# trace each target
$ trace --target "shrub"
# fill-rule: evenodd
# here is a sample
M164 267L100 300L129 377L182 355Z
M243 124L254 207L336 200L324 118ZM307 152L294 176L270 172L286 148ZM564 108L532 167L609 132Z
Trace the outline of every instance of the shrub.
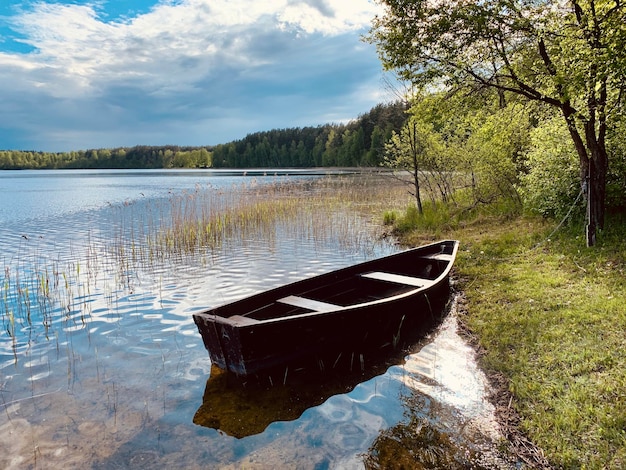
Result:
M519 191L523 199L525 208L528 212L548 217L560 218L566 215L580 192L579 161L567 130L561 119L552 119L532 131L531 137L532 141L527 157L528 173L522 176ZM581 198L579 204L581 209L585 206Z

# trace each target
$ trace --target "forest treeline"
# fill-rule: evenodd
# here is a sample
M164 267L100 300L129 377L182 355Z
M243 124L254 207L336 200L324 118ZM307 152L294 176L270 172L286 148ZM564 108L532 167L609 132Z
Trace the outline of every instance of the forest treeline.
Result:
M312 127L278 129L250 134L242 139L214 146L196 147L184 147L171 145L123 147L111 149L95 149L56 153L35 151L0 151L0 169L145 169L168 168L223 168L351 166L377 166L382 162L384 145L404 124L407 118L405 103L398 101L378 105L356 119L346 124L328 124Z

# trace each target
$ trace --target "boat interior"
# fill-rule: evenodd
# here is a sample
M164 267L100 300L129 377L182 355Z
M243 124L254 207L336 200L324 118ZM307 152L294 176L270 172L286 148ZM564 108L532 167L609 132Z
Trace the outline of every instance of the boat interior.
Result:
M429 288L448 267L451 256L446 254L440 254L424 258L400 259L393 265L385 266L385 270L367 271L358 271L348 276L313 286L309 285L307 290L293 292L293 294L278 298L264 305L254 305L250 311L233 316L229 316L229 320L239 325L250 324L269 319L280 318L314 312L326 312L339 310L346 307L392 297L422 288Z

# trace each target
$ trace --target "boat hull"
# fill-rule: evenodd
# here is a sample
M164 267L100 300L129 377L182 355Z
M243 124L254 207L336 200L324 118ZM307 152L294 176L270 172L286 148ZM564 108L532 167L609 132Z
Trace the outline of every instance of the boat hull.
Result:
M457 241L446 241L357 265L274 289L227 305L194 315L194 319L213 363L220 368L241 376L247 376L269 370L292 367L313 367L321 370L335 368L363 368L370 358L388 350L395 350L429 328L439 316L449 297L449 272L458 247Z

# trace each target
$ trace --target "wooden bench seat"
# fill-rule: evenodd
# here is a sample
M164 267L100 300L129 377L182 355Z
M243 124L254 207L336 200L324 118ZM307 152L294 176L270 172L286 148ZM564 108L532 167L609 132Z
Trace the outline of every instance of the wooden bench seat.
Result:
M362 277L389 282L406 285L418 287L427 287L435 283L434 281L422 278L383 272L369 272L371 273L362 274Z
M309 310L321 312L330 311L335 310L343 308L338 305L315 300L297 296L291 295L277 300L278 302L298 307L304 308Z
M436 260L445 261L449 261L453 258L451 254L437 253L438 254L427 255L423 256L423 258Z

